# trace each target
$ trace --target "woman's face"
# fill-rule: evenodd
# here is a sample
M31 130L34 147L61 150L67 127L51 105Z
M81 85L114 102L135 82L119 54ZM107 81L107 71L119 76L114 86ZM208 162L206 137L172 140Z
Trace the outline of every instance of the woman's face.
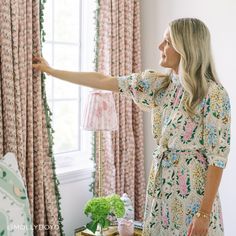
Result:
M167 29L164 34L163 41L160 43L159 48L160 52L161 50L161 57L160 62L159 64L163 67L170 68L177 74L178 74L178 70L180 59L180 54L177 52L175 50L172 45L170 37L169 29Z

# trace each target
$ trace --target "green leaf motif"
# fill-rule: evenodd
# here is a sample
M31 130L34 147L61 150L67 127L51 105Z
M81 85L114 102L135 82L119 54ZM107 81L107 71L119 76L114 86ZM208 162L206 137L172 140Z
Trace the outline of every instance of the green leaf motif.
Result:
M149 96L153 96L154 94L154 92L152 90L149 94Z
M98 222L91 222L87 224L86 227L88 229L94 233L96 232L97 228Z
M177 123L181 123L183 115L182 115L178 118Z
M106 219L105 221L104 228L106 228L110 226L110 221Z
M213 112L213 116L217 118L218 120L219 118L219 113L217 112Z
M6 171L3 171L3 178L5 178L7 174Z
M202 146L204 143L203 139L200 139L199 141Z
M192 158L188 158L190 159L186 159L186 162L188 166L190 162L191 162Z
M143 104L148 105L150 104L148 102L145 98L142 102Z
M173 193L169 193L167 194L166 195L167 199L169 199L169 198L172 194Z

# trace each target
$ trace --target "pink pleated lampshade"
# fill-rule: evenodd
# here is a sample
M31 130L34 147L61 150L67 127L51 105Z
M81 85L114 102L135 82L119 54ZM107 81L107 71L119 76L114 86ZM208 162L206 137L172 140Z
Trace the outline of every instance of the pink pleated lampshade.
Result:
M118 128L117 116L115 107L115 103L112 92L106 91L91 91L88 97L87 104L85 107L85 109L82 126L84 130L97 131L110 131L117 130Z

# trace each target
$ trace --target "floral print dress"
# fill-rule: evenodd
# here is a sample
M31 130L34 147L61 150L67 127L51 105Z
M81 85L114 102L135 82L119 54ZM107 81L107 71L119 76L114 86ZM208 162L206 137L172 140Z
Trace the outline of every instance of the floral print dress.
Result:
M189 226L198 210L203 196L208 166L212 165L220 168L224 168L226 164L229 151L230 139L230 106L228 94L222 86L213 81L208 81L209 87L207 95L197 107L196 113L192 119L186 114L184 106L185 92L178 77L174 76L170 76L170 83L165 91L157 92L162 79L158 78L157 72L148 70L144 72L118 78L120 92L126 96L131 97L140 108L153 111L153 133L157 146L153 154L153 160L147 189L143 236L186 236ZM223 236L223 225L221 207L219 196L217 193L212 210L208 236Z

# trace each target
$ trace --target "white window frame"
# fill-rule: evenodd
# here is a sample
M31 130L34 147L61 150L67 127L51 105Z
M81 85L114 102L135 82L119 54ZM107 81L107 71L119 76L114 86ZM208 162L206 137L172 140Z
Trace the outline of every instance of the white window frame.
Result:
M66 42L68 43L54 41L54 13L52 13L52 41L48 41L46 40L44 44L48 44L52 45L52 66L54 66L54 45L57 44L74 45L78 46L79 55L78 62L78 67L79 71L91 71L94 67L93 62L94 56L95 40L94 42L95 34L95 27L94 16L93 12L95 8L95 0L90 0L82 1L78 1L79 15L78 19L79 25L79 40L78 44L74 43ZM55 153L54 154L56 162L56 170L57 174L61 175L65 175L65 173L72 172L80 170L87 170L93 168L93 164L91 160L92 138L92 132L88 131L82 130L81 126L81 122L83 111L81 107L85 105L88 94L91 89L86 88L78 86L78 91L79 95L78 100L79 112L78 123L79 131L78 146L78 150L72 150L67 152ZM75 99L64 98L62 99L48 99L48 104L52 103L52 108L54 107L53 103L57 101L70 101ZM54 12L53 8L56 3L56 0L51 0L52 7L52 11ZM52 93L53 95L54 86L52 81ZM46 32L46 27L47 22L45 22L44 27ZM52 111L53 114L53 108Z

